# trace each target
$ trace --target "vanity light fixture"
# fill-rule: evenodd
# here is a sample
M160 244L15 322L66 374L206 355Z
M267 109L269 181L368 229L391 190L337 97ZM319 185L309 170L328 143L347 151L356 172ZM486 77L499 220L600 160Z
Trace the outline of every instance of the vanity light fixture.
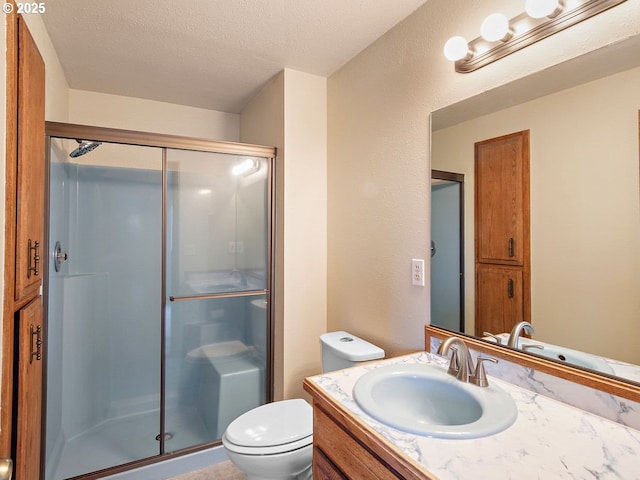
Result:
M455 70L460 73L469 73L554 34L626 1L627 0L525 0L525 12L509 20L502 14L490 14L483 22L481 28L481 36L467 43L463 37L457 36L451 38L445 43L444 53L446 58L455 62Z

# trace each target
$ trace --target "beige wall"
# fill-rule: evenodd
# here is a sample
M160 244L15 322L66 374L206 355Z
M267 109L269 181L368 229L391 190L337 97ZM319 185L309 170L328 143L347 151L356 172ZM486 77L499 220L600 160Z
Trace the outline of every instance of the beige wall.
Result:
M424 288L411 286L410 263L412 258L429 258L430 171L429 166L429 115L431 111L472 96L615 41L639 34L640 2L626 2L578 25L470 74L458 74L442 54L443 44L456 33L473 39L484 16L494 11L512 9L515 2L500 0L469 2L465 0L429 0L426 4L330 77L328 85L328 330L345 329L377 343L391 353L420 349L423 345L422 326L429 321L429 284Z
M327 300L327 121L326 107L327 101L326 79L321 77L291 70L285 70L285 114L284 243L285 248L284 261L284 355L285 397L298 397L303 394L302 381L307 376L321 373L319 335L326 332L327 322L326 304Z
M176 135L214 140L231 141L239 141L239 115L142 99L71 89L69 93L69 119L70 123Z
M531 137L531 222L532 320L536 329L536 339L639 364L640 356L636 341L640 336L640 304L637 299L640 288L640 195L638 153L638 111L640 107L640 67L434 132L432 139L432 168L465 174L466 292L467 331L473 331L474 295L473 258L474 142L529 128Z
M326 332L326 274L327 256L326 163L326 78L287 69L272 81L242 113L241 137L244 142L274 144L278 147L279 179L279 214L283 235L278 263L282 274L280 295L276 300L276 367L277 378L275 394L277 398L303 397L302 382L306 376L318 373L321 369L319 335ZM278 379L282 367L282 378Z
M284 175L284 70L271 80L251 101L240 114L240 142L275 146L277 150L277 212L275 220L277 224L277 231L282 233L284 222L284 208L282 199ZM276 295L273 299L275 332L274 339L274 399L279 400L284 398L284 315L284 261L283 257L284 245L284 235L279 235L276 239L276 284L275 291Z

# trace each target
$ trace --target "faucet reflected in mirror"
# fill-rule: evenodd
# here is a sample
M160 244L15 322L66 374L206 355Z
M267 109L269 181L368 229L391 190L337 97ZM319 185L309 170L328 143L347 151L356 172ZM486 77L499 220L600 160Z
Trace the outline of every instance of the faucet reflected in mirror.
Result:
M535 333L535 329L529 322L523 321L515 325L511 331L508 339L507 346L518 349L518 341L523 331L529 335L533 335Z
M636 301L640 287L640 197L638 146L640 130L640 91L630 86L640 84L639 35L590 53L536 74L432 113L431 169L464 175L464 272L474 272L474 143L521 130L530 130L531 138L531 324L535 329L535 342L517 340L519 350L538 357L550 358L551 347L555 346L607 360L614 373L598 371L640 385L640 352L636 342L640 335L640 304ZM467 273L464 284L464 316L461 329L442 327L462 333L475 332L474 276ZM488 331L486 341L509 348L510 326L505 332ZM438 326L438 318L432 317L431 324ZM578 368L592 368L580 361ZM587 79L586 72L595 72Z

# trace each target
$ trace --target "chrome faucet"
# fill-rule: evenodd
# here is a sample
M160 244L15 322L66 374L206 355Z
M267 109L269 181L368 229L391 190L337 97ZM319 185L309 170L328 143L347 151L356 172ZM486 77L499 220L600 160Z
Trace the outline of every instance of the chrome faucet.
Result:
M448 338L440 344L437 354L445 356L452 350L448 373L455 376L459 380L466 383L472 383L481 387L487 387L488 383L483 363L485 361L497 362L495 358L478 357L476 366L474 367L473 360L465 343L458 337L453 336Z
M534 328L529 322L523 321L515 325L511 331L509 337L508 341L507 346L512 347L517 349L518 345L519 337L523 331L532 336L535 332Z

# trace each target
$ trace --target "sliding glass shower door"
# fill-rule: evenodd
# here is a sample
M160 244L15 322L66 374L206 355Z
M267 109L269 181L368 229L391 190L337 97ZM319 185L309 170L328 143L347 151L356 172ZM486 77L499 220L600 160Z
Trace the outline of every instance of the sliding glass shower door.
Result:
M165 400L166 450L170 451L221 438L226 427L235 417L266 402L265 376L267 337L267 272L268 164L265 158L169 149L167 153L166 293L168 300L165 311ZM179 438L173 434L184 430L181 425L196 419L197 428L190 428L192 436Z
M148 137L132 140L130 132L82 127L88 138L99 140L103 133L110 139L93 148L82 148L83 155L70 156L78 147L76 136L50 135L49 262L45 293L47 299L46 480L101 477L114 467L161 460L166 453L195 451L220 440L226 426L239 415L270 400L271 209L273 157L253 154L254 146L245 155L243 145L222 144L223 153L215 151L216 142L197 142L193 148L182 148L190 141L168 137L148 135L152 146L141 146ZM112 140L120 135L135 145Z

